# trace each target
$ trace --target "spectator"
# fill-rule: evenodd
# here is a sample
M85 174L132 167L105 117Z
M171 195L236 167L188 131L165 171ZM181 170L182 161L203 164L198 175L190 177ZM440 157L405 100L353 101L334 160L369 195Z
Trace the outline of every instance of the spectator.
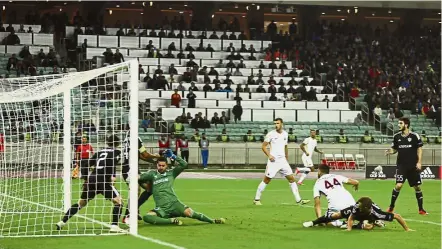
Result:
M185 48L184 51L189 51L187 52L194 51L195 51L193 47L189 45L191 44L189 43L187 43Z
M15 32L14 28L11 23L7 26L9 27L6 27L6 32L12 32L10 33Z
M206 51L206 50L203 45L203 43L200 43L196 50L197 51Z
M231 52L231 53L235 52L235 46L234 48L233 43L230 43L228 47L226 49L227 52Z
M162 134L159 139L158 142L159 154L162 155L166 149L167 150L169 147L169 141L165 134Z
M363 143L374 143L374 138L370 135L368 130L367 129L364 133L364 137L363 135L360 140L362 144Z
M243 136L243 141L246 142L256 142L256 138L255 137L252 133L252 130L249 129L246 135Z
M120 63L125 61L124 58L124 56L120 53L119 49L116 49L116 51L114 55L114 59L115 63Z
M171 42L168 47L168 50L171 51L176 51L177 50L175 44L175 42Z
M180 106L181 101L181 97L180 94L179 94L177 89L175 89L174 92L171 97L171 105L176 107L179 108Z
M187 36L185 37L188 38L194 39L195 37L194 35L193 37L192 31L189 31Z
M233 76L243 76L243 75L239 69L239 66L238 66L233 74Z
M323 100L321 101L325 102L329 102L330 101L328 97L328 95L325 95Z
M425 130L423 130L420 135L421 139L424 144L428 144L429 142L429 140L427 136L426 137L426 133Z
M435 143L437 144L441 144L442 140L442 133L440 130L439 133L437 137L435 139Z
M220 123L226 125L224 124L229 124L229 117L226 116L226 112L224 111L222 111L220 119Z
M214 124L215 126L216 127L219 123L220 125L221 121L219 117L218 118L218 113L216 112L215 111L214 115L211 120L211 124Z
M289 128L288 137L288 142L295 142L296 144L297 140L297 136L293 133L293 128Z
M243 113L243 109L241 105L241 102L239 101L237 101L237 104L233 107L232 112L234 116L234 120L236 124L238 122L236 121L241 121L241 117Z
M6 45L16 45L20 44L20 40L18 36L16 35L14 31L11 31L9 35L6 38Z
M201 139L201 136L199 134L199 129L195 129L194 133L191 138L191 141L198 142L198 144Z
M209 82L206 82L203 88L204 93L205 92L209 92L213 91L212 87L210 86Z
M225 128L223 129L221 134L217 136L216 140L219 142L230 142L230 139Z
M195 59L195 56L192 51L189 51L189 54L187 55L187 59Z
M206 50L206 51L211 52L215 52L215 51L211 45L212 44L208 44Z
M10 58L8 60L6 69L8 70L6 71L10 71L12 69L17 69L17 65L18 61L16 57L16 54L12 54Z
M323 139L321 135L319 135L320 130L316 130L316 139L318 143L323 143Z
M387 116L387 119L391 121L394 121L395 117L395 115L393 109L394 108L390 108L389 112Z
M191 82L191 85L188 90L191 91L198 91L200 90L196 87L194 82Z
M147 115L145 115L141 123L141 128L143 128L144 132L147 132L147 128L149 128L150 123L150 119L148 119Z
M104 59L104 63L109 64L113 64L114 55L111 49L109 48L107 48L105 52L103 52Z
M260 137L260 141L263 142L264 142L265 137L268 133L268 131L266 128L263 132L263 133Z
M33 29L31 28L33 27L28 27L27 33L34 33Z
M240 61L237 66L237 68L246 68L246 64L245 66L244 61L243 59L240 59Z
M377 114L378 118L379 119L382 115L382 109L381 109L379 104L377 105L376 106L373 111L376 116Z
M219 38L216 33L216 31L212 31L214 32L210 35L209 39L219 39Z
M199 146L201 151L202 161L202 166L205 168L203 169L207 169L209 154L209 141L206 137L205 133L202 133L202 136L200 141L199 142Z
M362 117L360 113L358 113L356 118L355 116L354 123L355 125L359 126L363 125L363 122Z
M196 100L196 96L193 92L193 90L189 89L189 92L186 97L188 100L188 108L195 108L196 103L195 98Z
M185 135L181 135L181 136L177 143L181 153L181 157L187 162L189 162L189 153L188 140L186 136Z
M336 143L348 143L348 139L346 135L344 134L344 130L342 129L340 129L339 134L340 135L336 137L335 140Z

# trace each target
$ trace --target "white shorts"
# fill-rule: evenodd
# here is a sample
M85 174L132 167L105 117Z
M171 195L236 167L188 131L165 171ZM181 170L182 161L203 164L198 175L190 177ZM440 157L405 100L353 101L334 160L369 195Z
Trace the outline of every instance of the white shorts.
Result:
M293 174L292 168L290 166L285 157L281 158L275 158L275 162L271 162L269 159L266 167L265 176L269 178L274 178L277 172L278 174L278 171L281 175L285 177Z
M314 165L311 157L310 156L306 156L304 153L302 156L302 160L304 167L313 167Z

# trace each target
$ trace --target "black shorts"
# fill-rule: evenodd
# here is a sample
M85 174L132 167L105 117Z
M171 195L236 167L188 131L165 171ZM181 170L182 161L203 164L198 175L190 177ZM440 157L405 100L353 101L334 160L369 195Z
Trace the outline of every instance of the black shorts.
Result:
M82 179L86 180L88 176L89 172L89 159L81 159L80 162L80 167L81 179Z
M407 179L410 187L421 185L422 183L420 172L419 173L415 167L416 166L406 168L404 167L397 166L396 171L396 183L404 183Z
M84 182L82 191L81 196L80 198L84 200L89 200L94 199L96 195L100 194L104 196L105 198L110 200L115 198L119 196L120 194L112 184L113 183L103 181L99 182L97 180L94 176L88 178L88 180Z

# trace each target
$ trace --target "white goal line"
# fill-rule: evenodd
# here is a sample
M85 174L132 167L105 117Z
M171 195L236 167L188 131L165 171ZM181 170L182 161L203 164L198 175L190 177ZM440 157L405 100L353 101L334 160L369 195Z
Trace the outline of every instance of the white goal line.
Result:
M186 248L166 242L156 239L149 237L144 236L137 234L138 235L134 235L127 233L117 233L112 235L124 235L126 234L131 235L137 238L152 242L153 243L157 244L176 249L186 249ZM31 201L0 193L0 196L17 200L32 204L62 213L64 212L63 210L42 204ZM86 220L100 225L109 228L111 227L111 225L79 214L77 214L76 217L82 218ZM111 235L105 233L103 234L98 234L100 235L92 234L82 234L74 235L76 234L58 235L54 235L57 236L92 236ZM13 236L16 237L48 237L47 235L43 235L37 236L31 235L29 236ZM4 213L6 212L0 212L0 214ZM0 235L0 238L4 237Z

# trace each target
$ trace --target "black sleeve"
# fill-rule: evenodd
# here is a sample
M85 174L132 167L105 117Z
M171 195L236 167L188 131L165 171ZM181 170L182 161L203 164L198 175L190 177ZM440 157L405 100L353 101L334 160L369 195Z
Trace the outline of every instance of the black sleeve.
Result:
M391 147L392 149L397 150L398 149L397 136L394 136L393 139L393 143L392 141Z
M421 137L416 133L415 132L416 142L416 146L417 148L422 147L423 147L423 143Z
M383 211L380 207L373 203L372 206L372 215L374 220L382 220L392 222L394 218L394 214Z

